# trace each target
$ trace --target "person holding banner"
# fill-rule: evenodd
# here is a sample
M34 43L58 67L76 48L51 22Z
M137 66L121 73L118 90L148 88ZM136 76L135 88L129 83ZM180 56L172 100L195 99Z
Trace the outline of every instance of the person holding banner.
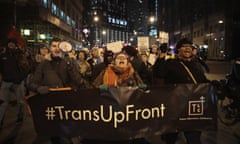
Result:
M102 71L93 82L93 85L101 90L106 91L111 87L137 87L142 89L146 89L146 84L144 84L142 80L138 74L134 69L131 63L129 62L127 53L121 52L114 56L114 59L112 64L108 64L108 65L105 70ZM81 143L86 144L115 144L113 143L122 144L150 144L143 138L135 138L137 139L125 140L113 140L115 141L105 140L85 139L82 140Z
M29 85L29 89L32 91L43 95L48 93L52 90L56 89L69 87L74 89L77 88L85 88L89 86L88 82L81 77L77 69L76 63L73 62L76 62L67 58L69 57L64 57L64 50L60 48L61 40L57 38L53 38L50 43L50 47L51 59L42 61L37 67L30 81ZM51 136L51 140L52 144L67 144L72 143L71 138L65 137ZM69 49L68 47L69 45L65 42L67 47L64 49ZM42 143L37 140L36 138L35 143Z
M114 64L109 64L107 68L99 74L95 80L94 79L93 85L97 87L102 86L110 87L125 86L138 86L142 84L143 84L143 82L142 80L131 64L128 59L128 55L126 53L122 52L118 54L114 57Z
M210 82L206 77L203 72L199 63L194 60L193 61L192 52L193 48L192 43L191 41L185 38L179 40L176 45L177 54L175 59L170 59L166 60L162 57L158 58L154 66L153 65L154 76L158 78L163 79L165 85L166 84L171 84L190 83L195 84L202 83L206 83ZM186 138L188 144L201 144L200 135L201 137L201 131L184 131L184 134ZM178 133L168 133L162 135L162 139L168 144L175 144L176 141L178 136Z

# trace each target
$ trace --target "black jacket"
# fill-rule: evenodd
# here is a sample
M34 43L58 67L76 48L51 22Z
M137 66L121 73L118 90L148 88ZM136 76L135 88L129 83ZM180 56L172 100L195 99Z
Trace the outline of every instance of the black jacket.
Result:
M30 90L36 91L39 86L47 86L51 88L64 87L82 88L89 87L89 85L80 75L77 69L77 66L73 63L72 62L74 61L67 61L64 59L59 58L55 58L51 60L46 60L40 63L36 69L34 74L31 79L30 82L29 86Z
M182 62L185 64L192 74L195 79L196 79L197 83L204 83L209 82L209 81L204 74L198 62L194 61L183 61L179 59L169 59L165 61L164 59L158 59L153 67L154 72L154 76L155 76L158 78L163 79L165 84L187 83L194 83L194 82L191 77L187 71L181 63Z
M11 50L7 49L7 51L3 53L0 54L0 73L2 76L2 80L8 82L19 83L26 78L27 75L30 71L30 66L27 60L25 58L24 60L24 55L23 51L19 50L20 49Z

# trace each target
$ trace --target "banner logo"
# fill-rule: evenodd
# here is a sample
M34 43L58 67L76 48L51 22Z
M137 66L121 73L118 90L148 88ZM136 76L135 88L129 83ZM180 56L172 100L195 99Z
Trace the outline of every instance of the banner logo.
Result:
M204 108L205 98L206 97L202 96L201 95L200 100L194 101L189 101L188 104L188 115L191 116L199 116L204 114Z

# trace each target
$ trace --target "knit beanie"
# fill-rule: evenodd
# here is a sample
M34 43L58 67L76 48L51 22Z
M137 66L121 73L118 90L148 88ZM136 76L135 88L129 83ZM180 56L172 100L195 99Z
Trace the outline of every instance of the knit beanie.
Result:
M176 50L177 50L183 46L184 45L188 45L188 44L192 46L193 43L188 39L186 38L182 38L184 39L180 39L177 43L176 46Z

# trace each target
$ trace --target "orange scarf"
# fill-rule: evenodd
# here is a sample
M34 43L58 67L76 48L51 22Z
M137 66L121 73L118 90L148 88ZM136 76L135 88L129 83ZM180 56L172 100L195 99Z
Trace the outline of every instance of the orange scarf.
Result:
M117 86L117 85L122 83L125 80L132 76L134 72L134 68L132 67L131 63L128 63L127 67L123 68L115 66L115 65L108 66L104 74L103 79L103 84L110 86Z

